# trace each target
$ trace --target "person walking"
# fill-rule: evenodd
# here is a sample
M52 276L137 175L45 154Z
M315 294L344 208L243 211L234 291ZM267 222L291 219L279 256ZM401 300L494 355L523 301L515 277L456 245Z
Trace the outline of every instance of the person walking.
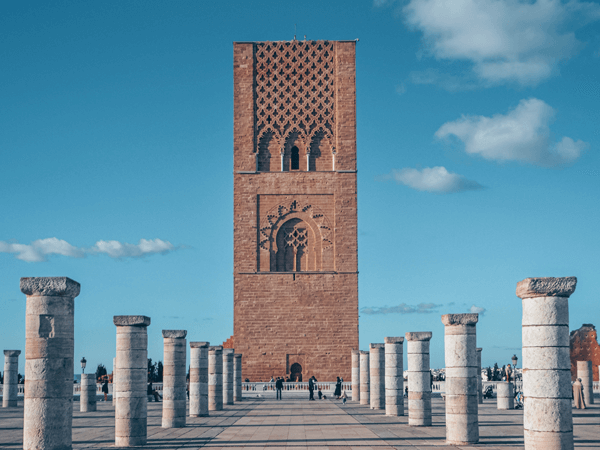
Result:
M278 377L276 383L275 382L276 392L276 399L281 400L282 398L283 383L283 379L282 377Z
M104 400L106 403L109 390L108 387L108 378L105 378L102 385L102 392L104 396ZM113 385L113 389L114 391L114 387Z
M315 400L314 397L314 383L313 378L315 377L311 377L308 382L309 392L309 400Z
M573 390L573 396L575 408L580 409L586 409L585 401L584 399L583 392L584 388L579 377L573 384L572 388Z

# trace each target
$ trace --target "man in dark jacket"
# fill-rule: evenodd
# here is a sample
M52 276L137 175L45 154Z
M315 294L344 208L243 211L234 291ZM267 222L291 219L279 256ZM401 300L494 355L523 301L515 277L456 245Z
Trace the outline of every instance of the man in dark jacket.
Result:
M282 399L283 379L282 377L278 377L276 383L275 382L276 392L276 398L280 400Z
M309 388L309 400L315 400L314 397L314 383L313 378L315 377L313 377L309 378L308 386Z

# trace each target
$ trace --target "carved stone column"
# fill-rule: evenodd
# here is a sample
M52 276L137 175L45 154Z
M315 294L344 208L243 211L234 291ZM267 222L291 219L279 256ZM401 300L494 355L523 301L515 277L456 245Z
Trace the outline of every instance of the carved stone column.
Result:
M370 346L370 405L371 409L385 409L385 351L384 344L372 344Z
M25 393L24 403L23 448L27 450L63 450L72 448L73 382L74 356L74 298L78 296L80 291L80 284L66 277L41 277L37 278L20 278L20 289L27 297L26 308Z
M385 403L386 415L393 416L404 416L404 389L403 366L403 347L404 337L385 337Z
M477 359L478 371L477 375L478 385L477 389L478 393L478 404L483 404L482 378L482 369L481 356L482 348L478 348L476 349L477 353Z
M97 391L96 378L95 373L90 374L82 374L81 380L80 403L80 412L92 412L97 410L96 391Z
M208 408L208 356L209 342L190 342L190 398L189 413L190 417L201 417L209 415Z
M446 414L446 443L450 445L465 445L471 443L477 443L479 439L477 383L476 323L478 322L478 314L449 314L441 316L445 327L446 396L445 400Z
M593 376L592 361L577 361L577 377L581 379L581 382L583 386L583 393L584 399L586 406L594 403L593 388Z
M223 410L223 346L209 346L208 367L208 371L209 375L208 380L208 399L209 411L218 411Z
M360 351L360 405L370 405L370 374L369 351Z
M234 402L242 402L242 354L234 354L233 370L234 374Z
M573 449L572 392L570 366L570 348L568 302L570 295L575 291L577 280L574 276L564 278L528 278L518 283L516 293L522 300L523 309L522 330L523 353L524 441L526 450L560 450Z
M152 320L146 316L114 316L113 321L117 328L116 342L117 346L117 382L113 389L117 394L117 402L115 412L115 447L129 447L146 445L147 439L147 374L148 368L147 359L147 328Z
M514 391L512 382L499 382L496 384L497 400L497 409L501 410L505 410L514 409Z
M430 340L432 336L432 332L409 332L404 335L407 341L408 385L408 422L409 426L432 426L431 398L430 345Z
M352 401L360 401L360 352L357 350L352 350L351 355L352 373L351 371L352 378L351 382L352 392Z
M233 367L235 350L230 348L224 348L223 351L223 405L234 405L234 372Z
M164 348L163 393L162 428L176 428L185 427L186 423L186 401L187 397L186 388L186 340L187 330L162 330Z
M116 399L117 395L116 382L116 374L117 370L116 363L116 358L117 357L113 358L113 369L112 390L112 404L115 408L116 406Z
M17 406L18 398L18 357L22 351L18 350L4 350L5 359L4 366L3 391L3 400L2 405L4 408Z

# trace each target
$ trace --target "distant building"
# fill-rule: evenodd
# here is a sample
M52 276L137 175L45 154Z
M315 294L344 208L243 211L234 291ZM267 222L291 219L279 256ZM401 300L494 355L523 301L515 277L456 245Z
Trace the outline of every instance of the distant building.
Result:
M577 330L571 331L570 336L570 350L571 372L572 380L575 380L577 373L577 361L592 361L593 377L593 381L599 381L600 349L597 339L597 332L593 324L584 324Z

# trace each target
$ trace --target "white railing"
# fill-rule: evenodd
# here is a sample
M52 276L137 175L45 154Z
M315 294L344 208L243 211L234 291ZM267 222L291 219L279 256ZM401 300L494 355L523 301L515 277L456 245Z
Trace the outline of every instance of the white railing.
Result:
M268 382L248 383L243 382L242 385L242 391L275 391L275 383ZM284 382L284 391L308 391L308 382ZM317 382L315 389L319 389L324 392L334 392L336 382ZM434 381L432 385L432 393L445 393L445 381ZM483 381L483 391L487 386L491 385L494 393L496 391L496 386L498 382L493 382ZM163 389L163 383L153 383L153 389L160 393ZM600 382L594 380L593 385L593 391L600 394ZM73 391L74 395L80 395L81 388L81 384L74 384ZM342 390L352 391L350 382L342 382ZM24 384L18 384L18 395L24 395ZM515 383L515 390L522 390L522 381L520 380ZM98 394L102 394L102 384L98 383L96 390ZM112 395L113 387L113 383L108 383L109 395ZM0 383L0 395L3 395L3 385ZM407 383L405 379L405 387Z
M242 391L276 391L275 382L242 382ZM283 391L308 391L308 382L283 382ZM315 390L320 390L324 392L331 392L335 391L336 381L330 382L319 382L315 383ZM342 390L346 390L351 391L352 387L350 382L342 382Z

